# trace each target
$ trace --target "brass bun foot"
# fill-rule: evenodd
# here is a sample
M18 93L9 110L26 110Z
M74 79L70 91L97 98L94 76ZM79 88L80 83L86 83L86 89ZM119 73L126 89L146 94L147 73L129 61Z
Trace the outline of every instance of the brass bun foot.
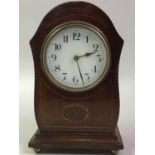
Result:
M33 148L36 153L39 153L43 150L41 148Z
M111 150L111 151L114 155L118 154L119 150Z

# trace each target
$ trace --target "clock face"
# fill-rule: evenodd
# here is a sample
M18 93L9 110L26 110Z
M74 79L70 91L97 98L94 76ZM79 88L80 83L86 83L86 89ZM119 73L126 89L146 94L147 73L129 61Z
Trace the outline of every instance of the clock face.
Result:
M110 64L110 52L107 44L104 38L92 25L79 23L71 24L66 24L58 27L56 30L51 32L44 44L42 52L42 56L41 58L43 63L43 67L46 74L51 81L57 86L68 91L85 91L93 88L103 80L109 68Z

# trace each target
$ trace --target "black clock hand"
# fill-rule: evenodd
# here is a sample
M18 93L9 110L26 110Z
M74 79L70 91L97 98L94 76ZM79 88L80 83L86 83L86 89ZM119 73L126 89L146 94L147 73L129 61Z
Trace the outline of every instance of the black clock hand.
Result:
M79 60L79 56L74 56L74 60L76 61L78 68L79 72L83 85L85 85L84 82L82 74L80 68L78 60Z
M78 57L78 58L83 57L87 57L91 55L96 53L97 51L93 52L88 52L83 55L79 56Z

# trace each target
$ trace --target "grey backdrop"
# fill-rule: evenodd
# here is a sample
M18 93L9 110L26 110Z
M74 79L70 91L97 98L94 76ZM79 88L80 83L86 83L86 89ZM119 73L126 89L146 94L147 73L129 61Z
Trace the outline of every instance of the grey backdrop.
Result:
M119 152L119 155L135 155L135 144L134 137L135 132L134 117L135 112L134 111L134 64L134 41L134 16L135 18L134 11L135 11L134 4L134 0L84 0L90 2L91 2L98 6L106 12L111 19L120 35L125 41L120 61L119 70L119 77L120 99L120 115L118 124L121 132L122 137L124 142L125 148L124 150ZM31 137L37 128L34 115L34 69L32 56L31 51L29 44L29 40L31 39L39 25L43 17L54 7L59 4L68 0L20 0L20 36L20 51L19 55L20 63L20 100L19 98L20 104L19 103L20 113L20 147L20 155L34 154L33 150L27 147L28 142Z

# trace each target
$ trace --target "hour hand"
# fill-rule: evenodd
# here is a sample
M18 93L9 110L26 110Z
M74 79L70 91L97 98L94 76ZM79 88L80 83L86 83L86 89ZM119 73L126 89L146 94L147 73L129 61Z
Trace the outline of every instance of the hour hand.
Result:
M96 50L95 52L91 52L85 53L85 56L89 56L97 52Z
M87 57L91 55L96 53L97 51L93 52L88 52L83 55L77 57L80 57L78 58L83 57Z

